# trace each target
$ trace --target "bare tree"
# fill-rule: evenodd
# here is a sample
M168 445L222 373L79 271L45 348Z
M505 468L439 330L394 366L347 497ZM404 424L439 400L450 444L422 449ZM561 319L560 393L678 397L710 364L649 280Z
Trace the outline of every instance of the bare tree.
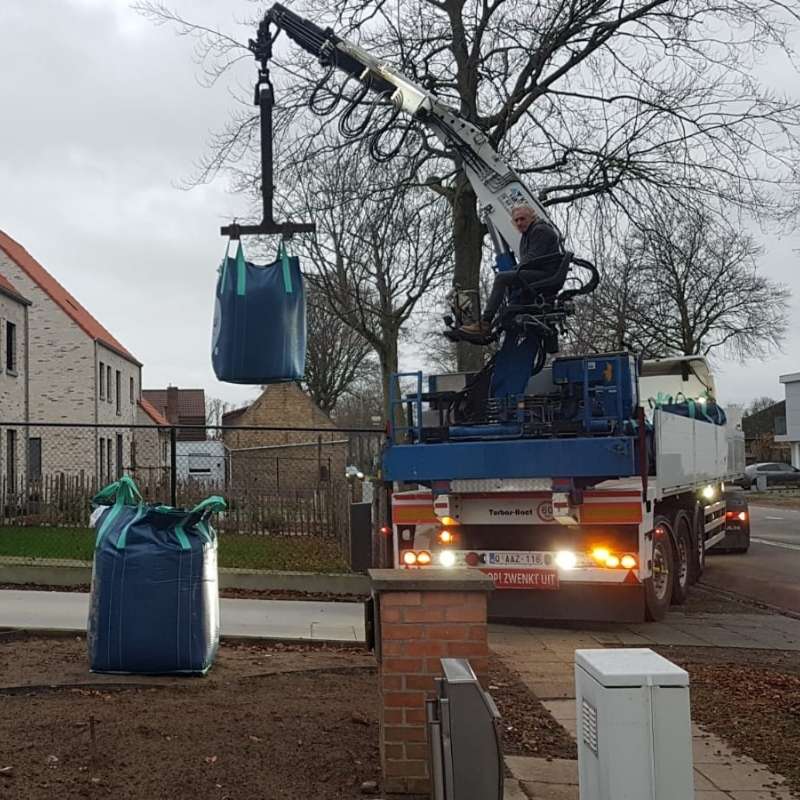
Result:
M451 239L443 202L435 196L403 185L393 163L378 169L354 149L334 149L325 163L309 161L298 165L285 200L298 214L316 220L317 234L299 241L298 246L310 267L309 280L317 291L325 294L331 312L371 345L380 363L384 414L389 417L390 377L398 371L399 345L402 329L422 297L436 289L451 271Z
M369 434L353 434L349 435L348 456L348 463L358 467L367 474L374 474L380 463L380 456L384 440L380 432L385 425L381 378L379 370L375 370L362 376L354 382L340 400L334 412L334 420L340 428L356 428L373 429L377 433Z
M307 317L308 331L304 387L319 408L328 415L332 412L339 401L352 385L377 368L371 357L373 347L365 338L335 313L325 293L313 288L308 292Z
M486 133L491 143L531 178L543 203L564 209L559 219L574 229L612 207L635 218L644 210L678 202L688 209L713 208L719 215L745 210L760 219L782 219L797 212L800 182L799 103L761 87L753 69L758 55L769 51L785 71L797 72L789 36L800 20L798 6L773 0L563 0L340 0L295 6L323 25L330 24L432 91ZM454 281L467 289L478 286L483 232L474 193L463 172L460 156L421 135L408 141L422 144L423 159L408 177L447 198L451 209L454 251ZM322 72L316 61L292 48L277 63L283 128L299 123L284 142L283 157L295 162L328 157L329 149L303 108ZM250 168L240 160L254 143L255 115L245 110L217 138L199 176L203 180L238 158L240 186L258 186ZM212 80L241 55L235 40L187 23L158 3L141 2L138 7L159 21L170 21L198 39L198 55ZM463 347L458 356L464 369L480 359L479 350ZM339 89L329 86L325 98L335 97Z
M673 209L650 215L651 224L634 233L626 254L644 277L648 318L641 318L641 306L632 313L640 330L648 326L653 348L657 354L720 354L740 360L763 357L779 348L787 330L789 290L758 273L756 261L760 251L751 236L716 223L709 215L697 213L688 217Z
M758 413L776 404L776 401L772 398L768 396L763 396L753 399L753 400L744 411L743 416L750 416Z
M223 400L219 398L206 397L206 425L211 426L221 426L223 423L223 415L234 408L234 404ZM212 430L208 432L209 438L218 439L222 439L222 432L218 430Z

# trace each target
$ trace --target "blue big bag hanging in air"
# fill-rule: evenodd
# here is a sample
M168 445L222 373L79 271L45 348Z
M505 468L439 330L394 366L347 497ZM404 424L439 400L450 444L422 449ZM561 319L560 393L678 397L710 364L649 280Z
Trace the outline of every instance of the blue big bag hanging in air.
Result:
M212 361L215 374L220 381L244 384L259 384L298 380L304 376L306 345L306 309L304 288L298 259L288 255L282 242L279 248L277 262L263 266L246 261L240 242L234 259L227 252L220 267L217 288L212 343Z
M96 524L96 538L87 639L91 671L154 674L183 673L205 673L213 663L219 640L219 603L216 535L209 522L209 514L227 507L222 497L210 497L190 510L146 504L132 478L124 476L93 497L93 504L104 509Z

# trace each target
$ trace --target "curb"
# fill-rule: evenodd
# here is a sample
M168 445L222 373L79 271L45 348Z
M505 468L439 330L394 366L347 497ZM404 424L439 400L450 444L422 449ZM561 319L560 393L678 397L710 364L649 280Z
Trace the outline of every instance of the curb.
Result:
M269 571L256 571L234 568L219 568L219 584L221 589L232 589L274 591L290 591L319 594L338 595L368 595L370 591L369 577L361 574L332 574L301 572ZM0 564L0 583L13 584L38 584L44 586L65 586L86 585L91 583L92 569L91 564L77 562L73 564L44 563L40 564Z
M220 640L232 644L251 644L255 642L276 643L313 647L322 646L338 649L362 649L366 652L370 652L365 639L354 639L296 638L256 634L226 634L220 633ZM16 627L2 626L0 630L0 641L10 641L18 636L23 637L27 636L61 638L71 638L75 636L86 637L87 631L85 627L81 628Z

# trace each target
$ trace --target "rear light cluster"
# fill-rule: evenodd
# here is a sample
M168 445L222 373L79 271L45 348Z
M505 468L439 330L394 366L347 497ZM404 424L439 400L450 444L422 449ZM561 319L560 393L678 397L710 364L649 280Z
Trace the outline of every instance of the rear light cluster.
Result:
M402 554L402 559L403 565L407 567L430 566L433 562L433 556L429 551L425 550L416 551L412 550L405 550ZM451 551L443 551L438 553L437 558L438 564L442 567L448 568L454 566L456 561L456 555Z
M403 563L407 566L427 566L431 564L432 560L431 553L425 550L418 551L410 550L406 550L403 554Z
M747 520L747 511L726 511L726 518L729 520L738 520L743 522Z
M612 569L620 568L629 569L635 569L637 566L637 560L635 556L631 554L623 554L621 555L611 552L607 548L600 547L592 549L592 556L596 563L601 566Z

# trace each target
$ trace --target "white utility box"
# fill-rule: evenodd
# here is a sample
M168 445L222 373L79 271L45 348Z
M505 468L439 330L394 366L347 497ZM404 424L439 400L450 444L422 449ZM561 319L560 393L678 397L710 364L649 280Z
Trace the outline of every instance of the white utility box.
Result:
M581 800L692 800L694 794L688 673L649 649L604 649L600 650L576 650L575 655L577 738Z

